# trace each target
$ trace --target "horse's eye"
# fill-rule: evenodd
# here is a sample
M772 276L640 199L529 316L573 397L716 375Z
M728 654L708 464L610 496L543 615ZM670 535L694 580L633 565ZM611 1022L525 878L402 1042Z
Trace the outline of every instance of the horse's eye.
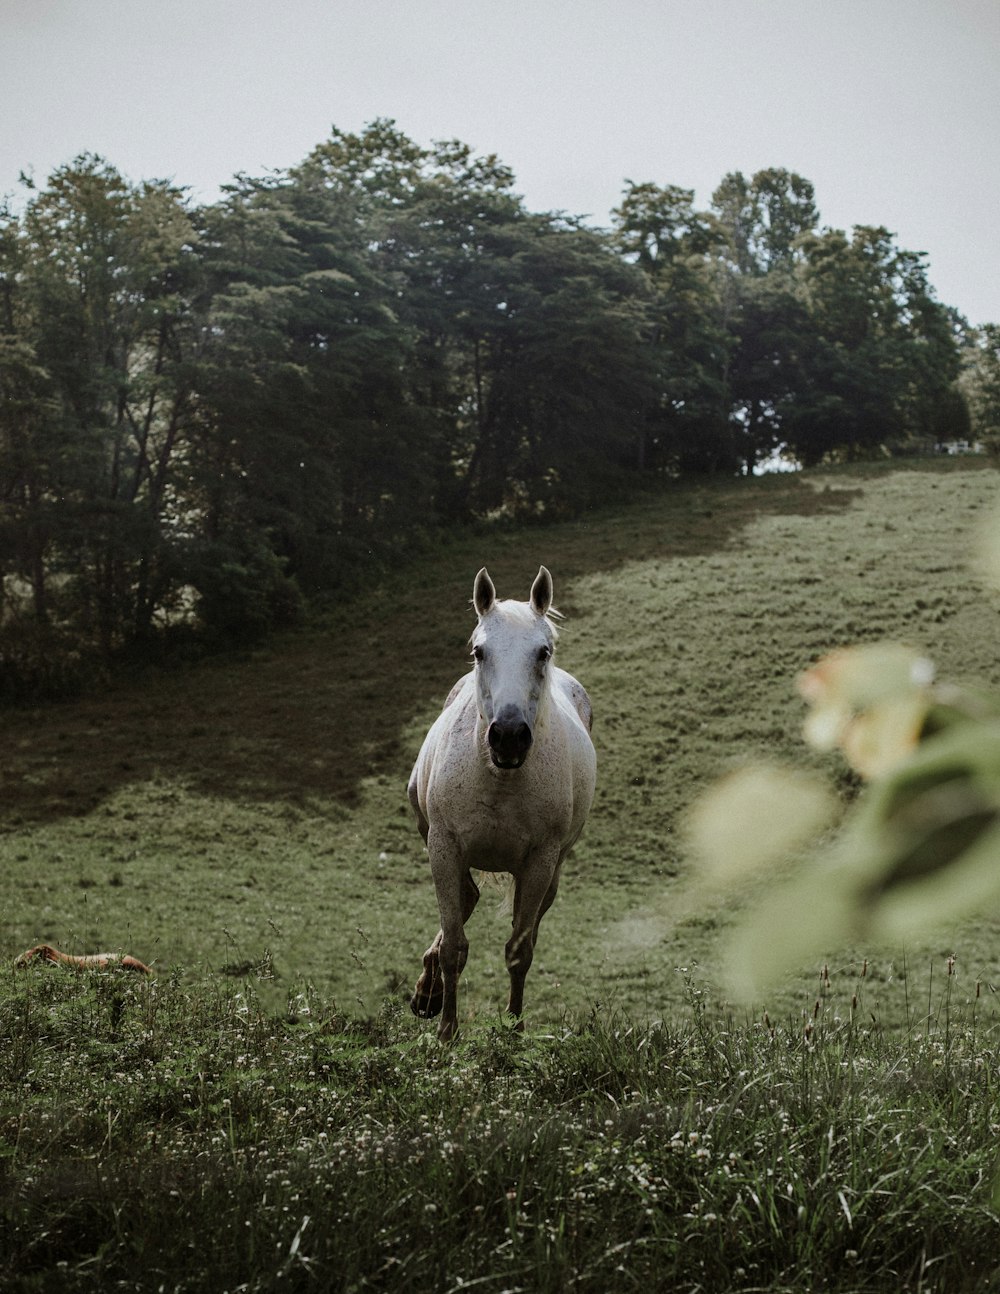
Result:
M537 660L539 664L545 664L550 658L552 653L550 647L544 646L538 649Z
M484 658L485 653L484 652L483 647L477 644L472 648L472 655L477 662L481 662Z

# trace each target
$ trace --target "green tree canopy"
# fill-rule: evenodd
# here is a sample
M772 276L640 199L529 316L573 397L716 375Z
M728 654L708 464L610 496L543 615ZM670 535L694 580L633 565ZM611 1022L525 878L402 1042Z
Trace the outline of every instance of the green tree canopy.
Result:
M385 118L352 133L335 129L294 168L260 177L237 175L218 201L195 209L179 189L159 180L133 184L103 159L85 153L30 191L22 213L0 210L0 668L4 635L28 624L105 655L182 626L218 636L253 633L295 617L306 599L361 583L440 529L472 519L564 516L648 477L751 470L776 451L808 463L968 433L968 402L978 435L996 434L996 330L971 331L933 296L923 255L901 249L885 228L859 226L850 234L820 227L811 183L783 168L725 175L705 212L683 186L628 181L606 232L566 214L528 211L509 167L455 139L419 146Z

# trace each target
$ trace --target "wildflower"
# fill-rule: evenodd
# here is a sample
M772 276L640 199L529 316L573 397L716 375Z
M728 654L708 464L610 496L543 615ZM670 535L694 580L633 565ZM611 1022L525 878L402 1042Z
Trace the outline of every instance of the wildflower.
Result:
M830 653L798 678L798 691L812 707L803 727L806 741L815 748L824 751L840 748L853 768L867 779L881 776L896 766L915 749L932 701L933 664L907 647L891 643L859 646Z

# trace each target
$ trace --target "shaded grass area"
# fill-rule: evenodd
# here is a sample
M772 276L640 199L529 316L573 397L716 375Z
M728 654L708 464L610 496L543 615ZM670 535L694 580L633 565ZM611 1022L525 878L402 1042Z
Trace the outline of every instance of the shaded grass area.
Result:
M414 1291L704 1290L969 1291L997 1288L1000 1225L991 1203L1000 1108L995 1062L998 1021L983 1001L948 984L932 1015L892 1035L881 1030L864 976L824 978L787 1020L747 1022L718 1011L696 976L686 976L687 1021L641 1025L613 1013L562 1018L551 1030L525 1037L499 1027L475 1027L451 1050L414 1033L391 1000L366 1023L347 1019L315 992L289 994L280 1012L262 1004L258 981L192 983L36 969L0 982L0 1286L9 1291L332 1289Z
M560 607L571 616L577 608L570 585L582 574L619 569L624 562L664 560L728 549L739 544L747 526L762 515L817 515L846 508L857 490L818 491L797 477L774 477L764 482L721 484L658 494L624 509L557 526L463 537L438 550L327 618L322 626L282 637L237 659L219 659L176 672L154 672L139 681L73 704L5 713L8 744L1 758L7 811L25 821L88 813L124 787L158 774L204 794L306 803L312 796L356 806L365 779L402 759L401 734L432 697L440 701L468 663L464 647L473 577L479 566L488 563L503 596L525 597L538 565L547 563L557 576Z

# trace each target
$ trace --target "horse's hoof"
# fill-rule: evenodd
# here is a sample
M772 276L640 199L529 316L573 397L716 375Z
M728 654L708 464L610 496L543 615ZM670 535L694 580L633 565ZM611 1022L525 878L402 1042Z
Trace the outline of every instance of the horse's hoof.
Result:
M440 1014L443 1006L443 986L435 977L431 977L430 988L426 983L428 976L425 971L418 980L412 997L410 1001L410 1007L413 1014L422 1019L430 1019Z

